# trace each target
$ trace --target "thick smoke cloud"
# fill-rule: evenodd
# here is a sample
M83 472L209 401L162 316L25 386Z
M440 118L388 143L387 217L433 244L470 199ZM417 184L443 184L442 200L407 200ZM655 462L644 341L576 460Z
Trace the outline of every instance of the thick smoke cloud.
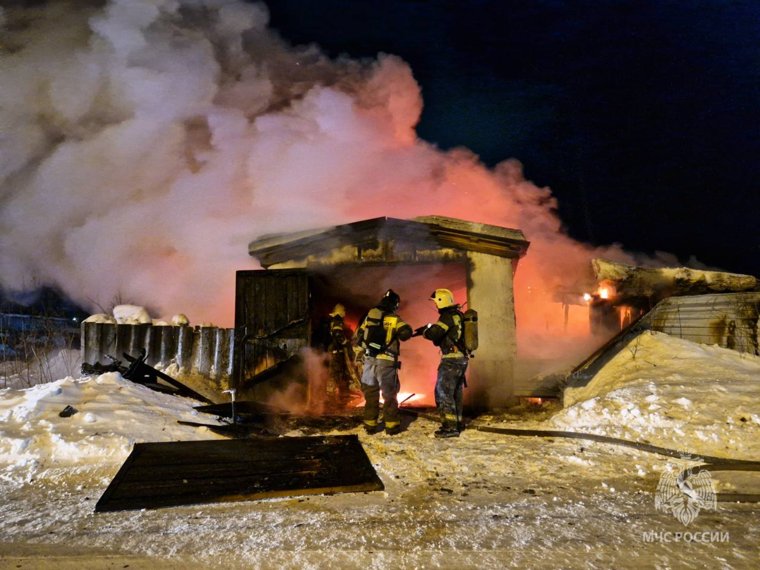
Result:
M423 102L411 68L396 56L380 54L373 60L328 59L315 46L288 46L269 26L265 5L221 0L113 0L83 8L83 2L53 2L33 8L8 8L1 15L0 80L0 280L5 291L19 291L51 283L90 309L107 308L116 301L147 305L157 317L183 311L193 320L230 326L233 316L235 270L257 267L247 253L247 243L263 234L320 227L384 215L402 218L438 214L522 229L532 244L518 271L518 317L524 327L546 328L554 290L575 284L594 254L626 259L616 247L602 253L572 241L563 233L550 191L526 181L518 162L510 159L489 170L466 148L445 152L415 137Z

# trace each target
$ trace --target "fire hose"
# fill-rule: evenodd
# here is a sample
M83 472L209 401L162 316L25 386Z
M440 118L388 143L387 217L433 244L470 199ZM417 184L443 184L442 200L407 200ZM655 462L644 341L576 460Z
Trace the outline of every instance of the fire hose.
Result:
M562 438L586 440L607 444L626 447L650 453L681 459L687 454L679 451L650 444L596 434L555 430L544 430L505 428L470 424L470 429L483 432L509 436L530 437ZM760 472L760 461L756 461L700 455L696 459L703 462L697 468L708 468L714 471L747 471ZM723 502L760 502L760 494L728 493L718 493L717 500ZM437 416L414 410L404 410L403 411L438 422Z

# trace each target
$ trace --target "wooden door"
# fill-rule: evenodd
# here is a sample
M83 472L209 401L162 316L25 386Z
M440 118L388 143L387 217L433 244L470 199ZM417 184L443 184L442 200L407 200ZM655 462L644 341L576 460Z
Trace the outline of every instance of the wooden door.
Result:
M236 275L236 295L235 326L238 337L238 355L235 376L239 388L268 379L273 375L279 366L298 355L301 350L309 345L310 325L310 281L306 270L258 270L238 271Z

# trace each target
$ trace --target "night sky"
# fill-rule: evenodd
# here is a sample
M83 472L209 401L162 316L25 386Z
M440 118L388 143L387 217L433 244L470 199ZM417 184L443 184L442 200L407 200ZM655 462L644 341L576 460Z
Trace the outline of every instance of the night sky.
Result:
M679 264L695 265L690 256L711 268L760 275L760 2L750 0L624 1L385 0L381 2L353 0L270 0L271 25L286 39L297 44L317 43L330 56L373 57L379 52L398 55L409 63L421 87L425 106L417 134L444 149L465 145L490 166L511 157L523 162L526 177L540 186L549 186L559 201L559 214L570 236L595 246L619 242L629 251L650 254L659 250L677 255Z

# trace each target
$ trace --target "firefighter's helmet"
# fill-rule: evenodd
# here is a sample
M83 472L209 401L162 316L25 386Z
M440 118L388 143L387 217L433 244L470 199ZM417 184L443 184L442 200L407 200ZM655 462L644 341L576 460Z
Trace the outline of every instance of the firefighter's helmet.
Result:
M438 309L442 309L456 305L455 300L453 294L450 290L441 288L442 289L436 289L430 296L430 298L435 304Z
M328 315L331 317L340 316L341 318L345 318L346 312L344 305L340 303L339 303L334 306L333 311Z
M387 310L394 311L398 309L400 302L400 296L396 292L389 288L385 294L378 305L382 307Z

